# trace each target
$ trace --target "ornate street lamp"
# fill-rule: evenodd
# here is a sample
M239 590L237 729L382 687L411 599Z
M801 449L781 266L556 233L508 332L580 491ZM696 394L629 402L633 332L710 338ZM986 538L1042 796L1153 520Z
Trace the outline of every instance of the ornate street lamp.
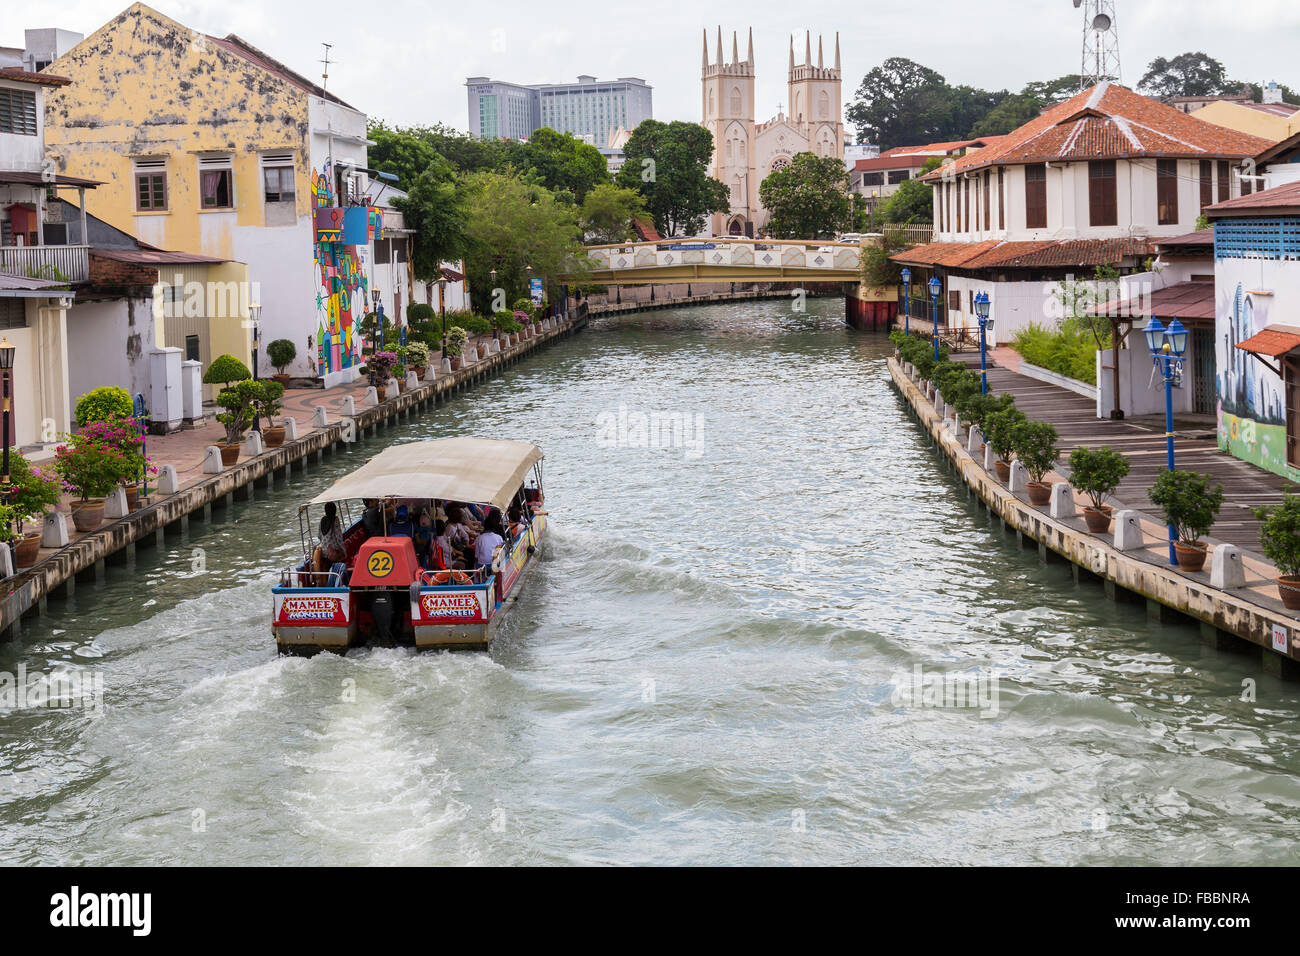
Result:
M992 330L994 321L990 316L990 298L986 292L981 291L974 298L974 305L979 324L980 336L981 364L981 394L987 395L988 391L987 377L986 344L986 333Z
M376 313L377 337L377 344L376 351L384 351L384 326L385 318L383 310L381 291L377 290L372 290L373 311Z
M939 302L942 285L936 274L932 275L928 283L928 287L931 295L931 302L933 325L933 340L934 358L937 363L939 359L939 332L938 328Z
M905 334L910 335L910 295L911 273L909 268L905 267L901 270L901 276L904 287L904 305L905 327Z
M8 342L7 335L0 342L0 377L3 381L2 402L0 406L0 417L3 417L3 433L0 438L3 442L2 464L0 462L0 500L8 504L12 495L12 487L10 479L10 454L11 434L10 430L11 408L11 378L16 347Z
M1174 428L1172 391L1175 380L1181 379L1182 363L1187 343L1188 331L1175 316L1166 329L1154 315L1144 330L1149 353L1165 384L1167 467L1170 472L1175 471ZM1169 562L1171 566L1178 566L1174 543L1177 539L1177 529L1172 523L1169 527Z
M249 304L250 323L252 330L252 338L253 380L257 381L259 377L258 362L260 343L260 314L261 308L260 304L254 302Z

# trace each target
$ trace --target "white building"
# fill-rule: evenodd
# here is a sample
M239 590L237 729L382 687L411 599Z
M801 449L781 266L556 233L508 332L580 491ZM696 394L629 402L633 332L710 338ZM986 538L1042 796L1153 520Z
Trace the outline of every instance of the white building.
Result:
M975 330L973 299L976 291L988 292L995 321L994 342L1006 342L1029 323L1050 324L1062 314L1055 293L1063 279L1090 280L1098 266L1114 267L1123 275L1143 271L1159 240L1191 233L1204 207L1242 192L1241 164L1272 144L1253 136L1209 124L1115 84L1102 83L1053 108L993 144L963 155L923 178L934 187L935 242L894 255L895 261L912 267L914 295L934 273L943 283L940 324L950 329Z
M764 123L755 122L755 66L751 28L745 60L738 58L738 38L734 32L730 63L724 60L721 28L717 30L716 62L710 62L706 31L702 57L702 124L713 134L715 146L709 173L730 189L729 212L713 214L711 226L714 235L756 235L767 223L768 215L759 198L760 185L772 171L788 164L797 153L811 152L821 157L844 158L839 39L836 34L832 67L826 67L822 42L819 36L816 64L812 61L811 36L806 34L804 60L796 66L793 39L789 51L788 78L789 113L782 112Z

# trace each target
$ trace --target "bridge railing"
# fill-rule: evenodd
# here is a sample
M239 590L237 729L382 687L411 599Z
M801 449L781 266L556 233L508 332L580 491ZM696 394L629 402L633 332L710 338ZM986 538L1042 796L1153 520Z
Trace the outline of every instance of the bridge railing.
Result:
M712 267L739 266L762 270L792 268L843 272L858 270L861 244L826 241L777 241L717 237L708 239L595 245L585 247L595 270L632 270L654 268L670 268L688 265Z

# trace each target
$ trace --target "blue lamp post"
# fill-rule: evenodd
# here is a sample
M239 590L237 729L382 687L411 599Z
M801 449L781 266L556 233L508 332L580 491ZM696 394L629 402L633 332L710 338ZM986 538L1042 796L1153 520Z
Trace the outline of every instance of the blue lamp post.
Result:
M987 376L986 345L986 332L992 330L993 320L990 316L990 298L986 292L980 291L974 298L974 305L979 324L980 336L981 368L981 393L986 396L988 392Z
M901 270L901 276L904 287L904 305L905 327L905 334L910 335L910 291L911 273L909 268L905 267Z
M1156 369L1160 372L1165 385L1167 465L1169 471L1175 471L1174 431L1172 390L1175 379L1180 374L1188 336L1188 331L1175 316L1167 328L1163 327L1157 317L1153 316L1144 331L1148 349ZM1169 562L1171 566L1178 566L1174 543L1177 539L1176 526L1169 525Z
M939 301L941 289L941 281L933 274L928 283L931 296L931 302L933 325L933 336L934 358L937 363L939 359L939 333L938 329Z

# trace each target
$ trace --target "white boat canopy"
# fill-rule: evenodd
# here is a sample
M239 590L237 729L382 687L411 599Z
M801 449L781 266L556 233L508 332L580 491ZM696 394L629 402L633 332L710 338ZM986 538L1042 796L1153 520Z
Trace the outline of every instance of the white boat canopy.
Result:
M400 443L389 447L312 499L311 504L342 500L391 497L433 499L489 504L503 510L507 508L533 465L544 457L540 447L527 442L466 437Z

